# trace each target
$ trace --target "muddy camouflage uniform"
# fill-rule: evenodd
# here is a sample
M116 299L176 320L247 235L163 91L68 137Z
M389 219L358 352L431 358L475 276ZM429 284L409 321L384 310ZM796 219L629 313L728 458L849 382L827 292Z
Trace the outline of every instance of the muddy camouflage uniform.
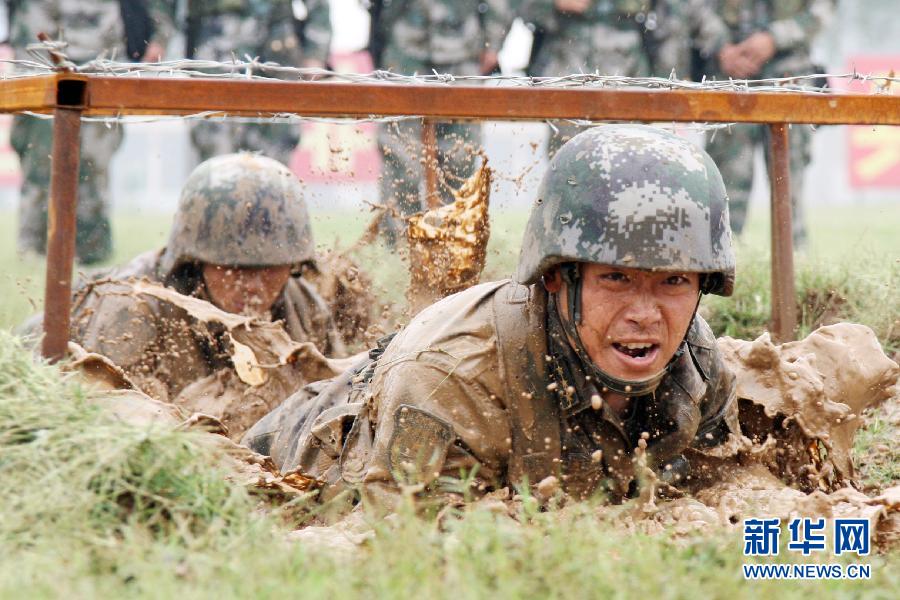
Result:
M75 295L71 338L87 350L103 354L125 370L144 391L159 399L172 401L185 386L227 365L228 355L218 341L199 334L192 319L183 309L149 296L132 294L123 281L142 278L171 287L179 292L208 300L199 270L203 263L243 266L294 265L314 264L314 244L300 184L290 171L272 159L247 154L216 157L196 167L185 186L167 246L163 250L147 252L125 265L97 275ZM302 277L291 277L271 310L271 318L283 320L286 331L296 341L313 341L324 354L343 354L344 348L325 302Z
M717 11L728 26L732 43L738 43L760 30L772 34L777 52L755 78L764 78L811 74L817 71L811 60L810 49L813 40L833 11L833 0L716 0ZM736 125L728 131L719 131L709 140L708 151L720 168L728 189L731 202L732 228L738 235L744 227L752 184L754 150L761 143L767 150L769 143L768 128L763 125ZM793 236L796 243L803 243L806 236L805 220L802 208L804 172L811 159L812 130L806 125L795 125L790 128L790 154L791 194L793 206ZM715 68L710 65L708 75L716 74ZM722 73L717 73L721 77L728 77ZM766 151L767 164L770 157Z
M434 71L456 75L479 75L481 54L486 48L499 51L513 19L507 0L385 0L373 29L373 36L383 40L383 49L375 59L377 68L403 74L430 74ZM404 216L422 210L420 183L424 181L421 159L423 155L421 122L407 120L380 126L378 138L384 161L380 187L382 201L398 208ZM475 153L464 146L480 144L480 124L440 123L435 126L439 165L452 184L459 183L451 177L466 178L473 173ZM451 199L449 192L443 189L445 199Z
M703 273L704 291L727 295L731 291L734 269L724 185L710 157L681 139L646 126L609 126L587 130L558 151L538 193L522 246L517 279L482 284L443 299L417 315L406 328L341 377L307 387L255 425L243 440L256 450L271 454L284 471L295 468L324 480L324 499L345 488L390 502L400 483L440 490L439 476L459 477L461 472L478 467L476 478L487 490L517 483L525 476L533 483L551 474L560 474L565 490L580 497L602 489L615 501L634 493L633 449L646 431L650 464L673 478L688 473L689 466L681 454L689 446L708 452L739 430L733 376L725 368L708 325L696 315L682 346L652 392L632 398L631 407L621 418L604 403L599 411L592 408L591 397L599 393L597 370L566 337L555 294L548 294L538 280L549 267L574 261L594 261L650 269L676 269Z
M328 0L306 0L302 3L305 11L303 20L295 18L291 0L188 0L187 56L195 59L229 62L235 58L246 61L248 56L262 62L271 61L288 66L301 67L307 61L314 61L321 66L326 65L331 37L330 14ZM191 139L201 161L216 155L243 150L258 151L285 164L289 164L291 154L299 141L299 130L296 124L270 123L250 123L203 121L194 123L191 128Z
M63 38L68 44L64 52L72 62L81 64L103 55L125 61L125 33L119 2L115 0L102 0L91 2L80 0L19 0L11 4L10 41L17 59L31 59L25 49L28 44L36 43L38 32L45 32L53 39ZM82 127L77 216L76 254L81 263L95 263L108 258L113 250L109 216L108 166L123 137L122 128L98 123L84 123ZM43 254L46 250L48 197L50 182L50 156L52 148L52 121L35 117L16 116L11 131L11 144L19 157L23 175L19 212L18 246L20 251L33 251ZM169 28L157 26L157 43L164 45ZM151 13L158 23L164 16L153 9Z

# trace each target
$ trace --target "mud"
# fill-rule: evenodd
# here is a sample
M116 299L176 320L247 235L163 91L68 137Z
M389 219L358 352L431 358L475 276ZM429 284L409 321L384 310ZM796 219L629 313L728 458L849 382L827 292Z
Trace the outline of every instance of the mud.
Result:
M803 340L775 346L767 333L752 342L723 338L719 340L719 347L727 364L737 377L737 396L740 400L742 432L760 448L770 439L771 452L759 453L775 474L788 483L808 492L818 489L829 492L855 482L855 472L850 455L856 432L863 423L863 412L898 394L897 384L900 367L885 355L871 329L861 325L843 323L819 328Z
M459 190L453 192L455 199L452 203L409 217L408 227L410 282L406 297L411 315L439 299L477 284L485 265L487 245L490 235L488 212L492 171L484 160L479 170L463 184Z
M373 283L371 278L350 255L356 244L345 252L333 247L317 257L318 270L304 272L304 278L310 281L328 305L341 336L347 346L352 348L368 342L367 333L373 324L372 308L378 305L378 300L373 291Z
M703 532L707 527L738 528L745 518L848 517L869 519L876 543L888 547L900 539L900 485L871 496L858 491L850 453L865 410L874 408L886 400L896 401L900 367L884 354L871 328L845 323L820 328L803 340L775 346L767 333L751 342L724 337L717 342L729 367L737 377L736 394L740 402L741 427L746 439L731 441L723 451L708 454L692 453L693 480L677 490L659 483L652 472L643 474L641 495L627 507L603 507L597 510L603 516L645 533L671 532L684 535ZM669 499L657 500L660 492Z
M594 510L598 518L621 530L686 538L707 535L710 528L739 531L745 518L776 517L785 522L793 517L864 518L870 521L876 548L893 548L900 540L900 484L868 495L858 490L850 452L864 412L889 399L888 408L897 402L898 365L885 356L871 329L860 325L840 324L821 328L802 341L776 346L766 334L751 342L722 337L718 342L727 362L737 375L737 395L741 400L741 426L748 437L734 438L714 452L689 454L695 473L689 482L676 488L664 483L646 465L644 443L635 450L637 474L641 485L637 497L623 505L599 505ZM310 534L296 533L296 539L326 551L345 553L368 539L355 516L330 527L316 527ZM464 510L486 510L516 520L522 513L521 504L529 500L506 488L489 492ZM566 498L554 476L537 483L532 500L564 512L583 509L583 505ZM457 508L463 508L462 497L451 499Z
M151 296L185 310L196 322L195 327L211 336L224 329L232 365L191 383L180 392L174 403L190 413L199 412L220 419L232 439L238 440L248 428L304 384L335 376L344 370L355 359L329 359L323 356L311 342L300 343L291 339L280 324L226 312L203 300L182 295L166 287L142 281L130 283L131 293Z

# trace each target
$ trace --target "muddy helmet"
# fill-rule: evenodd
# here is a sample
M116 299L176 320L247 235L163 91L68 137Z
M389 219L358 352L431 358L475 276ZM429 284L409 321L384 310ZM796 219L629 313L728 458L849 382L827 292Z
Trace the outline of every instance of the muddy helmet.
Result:
M275 160L252 153L239 153L214 157L198 165L190 175L183 189L167 246L160 262L160 275L164 278L186 263L205 263L240 266L300 265L314 262L314 244L301 183L287 167Z
M547 270L556 265L574 262L589 262L631 268L702 273L703 291L726 296L732 294L735 271L727 196L720 172L708 154L685 139L651 126L622 124L600 126L584 131L567 142L554 156L540 187L525 232L518 265L517 281L527 284L536 283Z

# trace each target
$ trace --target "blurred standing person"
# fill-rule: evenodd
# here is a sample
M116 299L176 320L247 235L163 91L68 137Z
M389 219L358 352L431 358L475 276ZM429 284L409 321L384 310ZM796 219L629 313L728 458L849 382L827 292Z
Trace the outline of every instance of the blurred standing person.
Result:
M261 62L272 61L284 66L325 68L332 35L328 0L256 0L249 2L237 0L187 0L186 56L193 59L226 62L247 57L256 58ZM216 155L232 153L240 150L257 151L288 166L291 154L299 141L299 129L295 124L226 122L205 120L192 123L191 140L201 162Z
M487 75L499 69L498 54L513 19L509 0L382 0L369 3L372 20L370 50L376 68L407 75L441 73L456 75ZM423 167L422 125L419 121L407 120L384 125L379 128L378 139L384 162L381 183L381 202L398 209L405 216L422 210L420 183L424 180ZM462 179L470 175L474 167L475 154L471 147L480 143L480 124L442 123L435 126L439 165L444 176ZM399 225L391 219L385 227L389 240L393 240Z
M17 59L27 58L26 45L38 42L37 33L44 32L54 39L63 39L68 44L63 53L74 63L88 62L102 54L109 58L121 60L123 56L156 60L161 56L172 26L156 2L147 5L143 0L99 0L91 2L80 0L15 0L10 3L10 41ZM108 127L104 124L87 122L82 125L77 216L76 255L81 264L93 264L108 259L113 251L109 215L108 166L123 137L122 127ZM23 176L19 207L18 247L20 252L46 252L48 198L50 183L50 156L52 148L52 124L50 120L26 116L15 116L11 132L11 144L19 157ZM126 34L136 31L132 26L127 27L123 17L127 12L130 24L143 32L139 38L126 39Z
M834 7L834 0L716 0L716 9L729 28L730 43L723 47L718 57L720 76L757 79L811 74L820 71L811 60L810 49L813 39L830 17ZM720 168L729 193L732 229L738 235L744 227L752 184L754 151L758 144L764 144L768 164L768 127L761 125L736 125L728 131L717 131L708 144L708 151ZM811 129L803 124L790 127L790 152L791 194L793 209L793 236L795 245L802 246L806 240L806 229L802 206L803 176L811 158ZM711 64L706 71L715 75L716 68Z
M717 64L718 54L730 40L729 29L716 11L715 0L647 0L645 9L635 17L643 27L643 41L652 74L657 77L685 79L702 80L703 68L711 64Z
M528 71L530 75L540 77L556 77L581 73L594 73L634 77L650 75L650 66L642 44L643 19L645 15L646 0L521 0L520 17L533 28L534 38ZM556 123L551 129L548 151L551 158L561 145L580 131L580 126Z

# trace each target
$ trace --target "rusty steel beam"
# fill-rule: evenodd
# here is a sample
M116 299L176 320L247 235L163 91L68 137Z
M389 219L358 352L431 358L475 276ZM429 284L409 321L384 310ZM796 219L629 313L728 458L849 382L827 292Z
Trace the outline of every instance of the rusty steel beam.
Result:
M778 343L795 339L797 323L793 253L791 192L790 187L790 164L788 126L784 124L773 124L769 126L770 140L770 166L769 173L771 188L771 287L772 335Z
M56 105L58 79L56 75L47 75L45 76L25 77L0 80L0 113L28 111L50 113Z
M431 119L423 119L422 134L423 151L425 175L425 206L429 209L435 208L441 205L440 196L438 190L438 156L437 151L436 128L435 122Z
M43 328L42 355L51 362L64 358L67 348L70 320L71 286L75 248L77 198L80 146L81 108L58 107L54 112L50 195L48 213L48 239Z
M412 115L442 119L515 120L565 119L700 122L731 122L900 125L900 96L687 90L503 87L271 81L180 79L92 76L88 78L88 115L181 115L212 111L230 115L267 116L283 112L309 116L354 117ZM48 110L45 102L27 108L22 102L8 102L16 109ZM83 76L59 75L62 79ZM0 90L10 82L0 81Z

